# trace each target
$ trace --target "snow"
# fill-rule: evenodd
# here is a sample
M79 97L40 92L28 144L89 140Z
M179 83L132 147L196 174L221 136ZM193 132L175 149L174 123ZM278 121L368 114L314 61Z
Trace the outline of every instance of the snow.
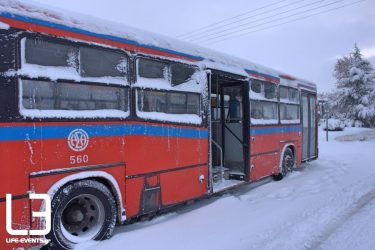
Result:
M6 30L10 28L11 27L7 24L2 22L0 22L0 29Z
M64 67L48 66L44 66L33 64L27 64L25 57L25 46L26 40L24 37L21 41L21 69L16 71L12 70L5 72L5 76L11 77L16 75L25 76L33 78L44 77L48 78L53 81L60 79L67 79L77 81L82 81L103 83L110 84L129 85L128 80L124 77L113 77L109 76L99 77L85 77L81 76L77 70L73 66L69 67ZM126 67L123 61L116 67L121 68Z
M148 88L159 90L171 90L188 92L203 93L206 89L207 76L205 71L197 71L192 75L191 79L186 82L173 86L171 84L167 79L156 79L140 77L138 74L137 78L137 82L133 85L137 87Z
M193 114L170 114L159 112L144 112L137 110L136 112L138 117L148 120L168 121L175 122L191 124L197 124L197 125L202 123L202 119L200 116Z
M27 109L20 107L20 113L22 116L34 118L106 118L110 117L117 118L125 118L129 116L129 112L118 110L113 109L93 110L47 110Z
M345 126L344 122L342 122L342 121L338 119L331 118L329 119L328 120L328 129L329 131L342 130L346 127ZM327 123L325 122L322 123L324 129L326 129L327 125Z
M103 34L129 40L131 42L137 45L153 49L161 48L168 51L191 55L202 60L196 64L202 68L221 70L246 77L250 76L246 73L245 69L277 77L283 73L251 62L244 59L234 57L224 53L219 52L206 48L177 40L176 39L126 26L122 24L111 22L97 18L64 10L49 7L39 3L34 2L30 0L26 1L16 0L2 0L0 3L0 14L5 13L10 13L51 22L62 25L83 30L97 34ZM294 87L298 86L298 81L315 89L317 85L301 79L292 83ZM178 61L183 59L173 59Z
M303 169L294 172L278 183L269 178L257 183L245 185L220 197L215 197L192 204L146 222L140 222L116 228L112 239L101 242L91 242L77 247L77 249L109 249L113 250L126 248L130 250L143 249L213 249L217 250L248 249L372 249L375 244L375 168L373 164L375 141L349 141L343 142L332 139L326 143L324 136L325 131L320 127L320 159L306 164ZM330 139L357 134L375 133L375 129L347 128L343 131L330 133Z
M223 180L218 183L214 183L213 188L213 192L219 192L224 190L240 184L245 182L238 180ZM242 172L241 173L242 175Z
M280 119L281 124L300 124L300 119L286 120L281 119L281 121Z
M371 129L362 129L365 131L353 134L339 136L335 138L335 140L344 142L359 141L375 141L375 130ZM347 130L351 128L345 128Z
M258 93L253 91L250 89L250 99L253 100L260 100L269 101L273 101L277 102L277 98L276 97L271 99L265 97L265 95L262 90L262 93Z

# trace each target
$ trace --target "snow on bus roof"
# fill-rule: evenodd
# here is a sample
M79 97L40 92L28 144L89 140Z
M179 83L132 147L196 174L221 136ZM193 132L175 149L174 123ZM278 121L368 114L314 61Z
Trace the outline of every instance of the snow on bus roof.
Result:
M291 77L281 72L253 63L249 61L209 49L178 40L162 35L138 29L121 24L104 20L102 19L55 8L31 1L26 2L19 0L2 0L0 3L0 21L14 27L23 23L22 29L31 29L31 24L64 31L69 35L64 35L69 38L70 34L79 33L84 37L92 37L96 41L108 40L114 44L127 44L133 51L165 57L175 60L180 60L193 62L204 68L208 68L227 72L247 77L254 77L260 79L264 79L276 82L286 83L286 85L316 90L316 84L304 80Z

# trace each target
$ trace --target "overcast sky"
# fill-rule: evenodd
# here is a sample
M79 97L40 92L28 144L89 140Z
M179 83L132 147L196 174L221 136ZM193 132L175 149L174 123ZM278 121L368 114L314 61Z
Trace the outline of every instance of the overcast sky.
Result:
M328 91L334 88L333 68L337 57L348 54L356 42L364 55L375 67L375 0L366 0L350 6L305 19L212 44L200 44L216 50L237 56L317 83L320 92ZM174 37L219 21L247 12L251 12L231 21L237 21L236 25L244 25L233 30L242 29L261 24L278 18L285 17L277 22L255 27L247 31L252 31L296 18L356 2L357 0L287 0L283 1L271 0L233 0L229 1L225 0L208 1L200 0L179 1L173 0L158 0L154 1L144 0L78 0L66 0L62 1L50 0L33 0L49 5L105 19ZM260 13L280 7L280 9L269 13L275 14L296 8L301 8L281 15L266 20L267 14ZM287 16L310 8L317 8L316 10L288 18ZM251 11L273 3L273 5L263 9L252 12ZM240 23L238 19L249 18ZM232 31L227 31L216 36L223 35ZM321 8L317 7L333 3ZM225 26L229 28L234 26Z

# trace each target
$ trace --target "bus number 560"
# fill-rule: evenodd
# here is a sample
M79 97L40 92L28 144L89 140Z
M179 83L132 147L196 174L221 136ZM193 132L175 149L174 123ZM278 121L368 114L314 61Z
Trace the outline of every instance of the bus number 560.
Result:
M70 156L70 164L73 164L71 165L75 164L86 163L90 160L89 159L88 155L78 155L74 156Z

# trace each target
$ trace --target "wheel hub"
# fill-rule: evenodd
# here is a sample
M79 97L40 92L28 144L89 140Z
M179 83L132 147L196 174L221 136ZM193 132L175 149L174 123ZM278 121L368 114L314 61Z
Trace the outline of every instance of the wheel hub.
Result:
M87 240L88 238L92 239L99 233L102 226L104 222L104 209L103 205L99 199L93 195L83 194L76 197L69 202L65 207L62 214L61 221L62 231L66 238L77 243Z

